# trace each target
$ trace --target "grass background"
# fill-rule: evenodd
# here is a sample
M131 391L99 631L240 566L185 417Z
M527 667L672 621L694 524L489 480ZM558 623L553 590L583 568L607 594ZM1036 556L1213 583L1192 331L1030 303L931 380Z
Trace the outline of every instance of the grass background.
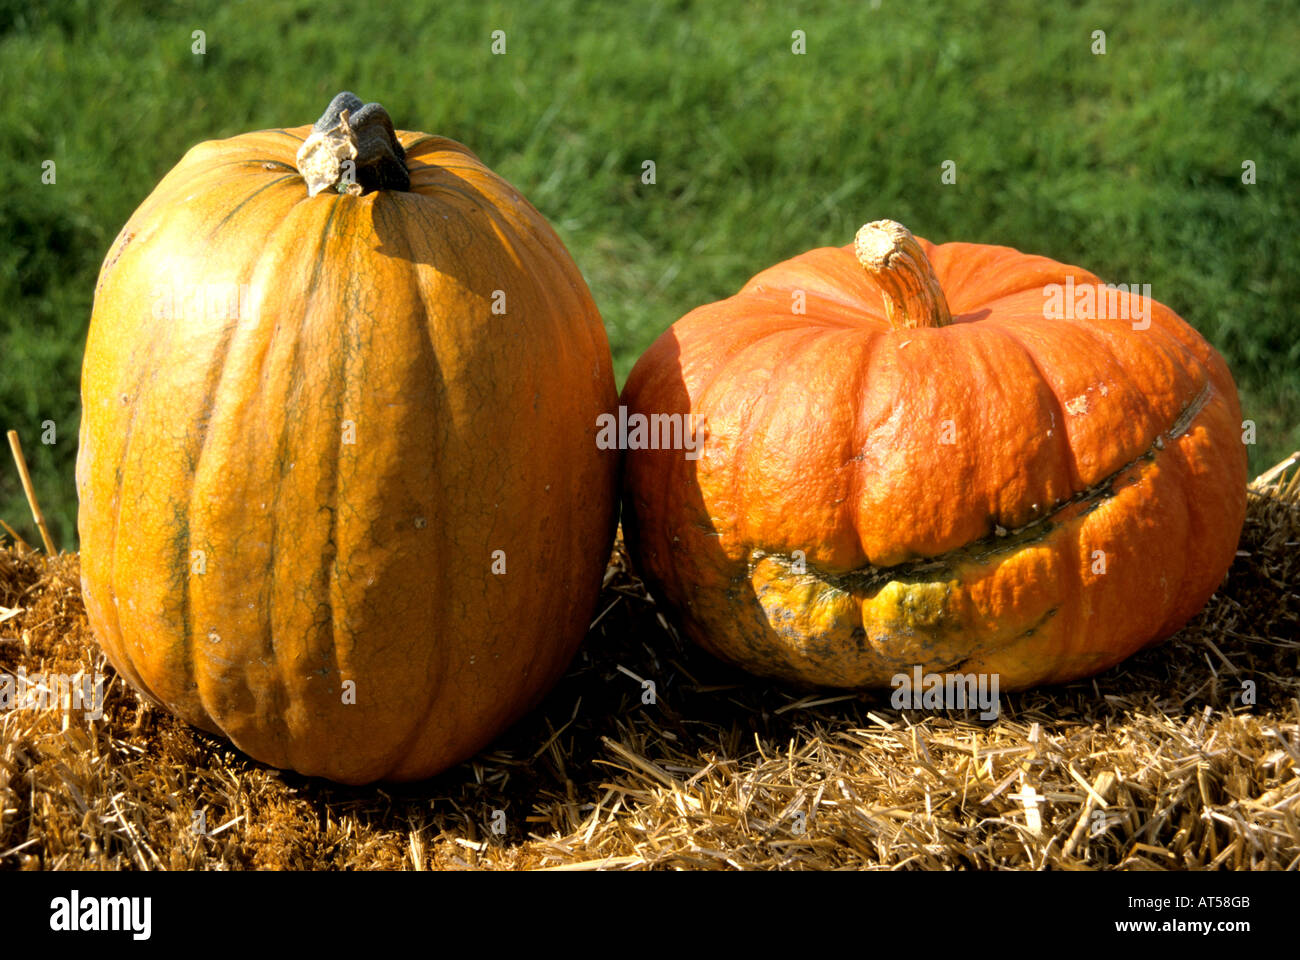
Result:
M75 465L80 364L98 267L116 232L163 175L194 142L260 128L310 123L340 88L385 104L398 126L460 139L521 190L551 220L585 275L606 321L620 385L643 348L687 309L731 294L757 270L814 246L847 243L863 221L890 216L929 239L1002 243L1083 266L1114 282L1144 282L1225 354L1259 433L1250 464L1256 473L1300 445L1300 339L1291 313L1300 298L1300 136L1300 15L1292 3L937 3L753 3L411 2L398 6L295 0L199 4L70 0L49 6L0 0L0 86L10 97L0 118L0 163L10 185L0 196L0 429L18 428L59 547L75 547ZM38 543L8 455L0 472L0 517ZM493 30L506 31L507 53L491 55ZM806 32L806 55L790 51L795 29ZM641 164L657 165L657 184L641 184ZM193 30L205 31L206 54L191 52ZM939 180L945 160L956 162L957 183ZM1097 29L1106 31L1106 55L1090 52ZM40 182L46 160L57 163L57 183ZM44 421L55 422L57 443L40 442ZM1245 160L1256 163L1256 184L1241 183Z

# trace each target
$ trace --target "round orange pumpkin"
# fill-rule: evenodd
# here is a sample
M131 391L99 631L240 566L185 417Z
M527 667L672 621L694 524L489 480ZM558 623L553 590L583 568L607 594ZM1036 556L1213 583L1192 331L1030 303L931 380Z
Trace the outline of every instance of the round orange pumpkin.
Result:
M668 448L652 430L628 446L623 520L629 547L653 594L676 614L688 635L714 654L757 673L834 688L884 686L908 671L997 674L1001 690L1065 681L1102 670L1177 629L1203 605L1230 565L1244 520L1246 468L1236 387L1222 358L1174 312L1146 296L1105 287L1088 271L1003 247L958 243L931 245L890 220L864 226L854 245L814 250L761 272L729 299L697 308L678 321L640 358L623 391L626 419L693 416L703 456Z
M603 324L581 275L545 219L512 187L458 142L396 130L381 109L343 93L314 127L266 130L197 145L169 172L123 228L101 269L86 351L77 478L84 600L91 624L111 663L139 690L192 724L224 735L259 761L349 783L425 778L473 754L540 698L569 662L590 621L613 534L618 456L595 446L596 421L617 399Z

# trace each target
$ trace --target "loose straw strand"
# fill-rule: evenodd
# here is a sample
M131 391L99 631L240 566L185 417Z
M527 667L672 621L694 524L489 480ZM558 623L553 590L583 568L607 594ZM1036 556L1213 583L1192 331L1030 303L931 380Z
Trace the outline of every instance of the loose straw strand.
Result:
M1300 462L1300 450L1293 453L1288 457L1263 473L1252 482L1251 487L1261 487L1269 485L1282 476L1286 470ZM1300 477L1300 471L1295 475ZM1295 482L1294 476L1291 482Z
M38 502L24 456L18 434L16 430L10 430L7 435L15 463L18 469L23 488L32 512L33 518L40 532L46 552L50 556L55 556L56 551L47 527L45 519Z
M0 517L0 524L18 546L25 552L30 552L32 548L26 542L15 530Z

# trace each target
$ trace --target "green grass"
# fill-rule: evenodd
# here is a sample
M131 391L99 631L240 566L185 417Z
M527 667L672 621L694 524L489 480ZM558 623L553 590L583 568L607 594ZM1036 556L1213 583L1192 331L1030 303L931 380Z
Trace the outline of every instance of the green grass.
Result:
M1114 282L1144 282L1225 354L1259 432L1250 463L1256 473L1300 445L1300 342L1290 310L1300 299L1300 139L1298 131L1300 20L1289 3L991 4L977 0L945 4L756 2L748 4L529 2L377 5L261 0L207 10L176 4L70 0L44 11L0 0L0 86L11 99L0 120L0 161L11 185L0 197L0 428L19 428L58 543L73 547L80 362L98 267L118 228L192 143L264 127L309 123L340 88L383 102L399 126L445 134L466 143L549 217L585 274L608 327L620 384L645 346L694 305L732 294L754 271L814 246L846 243L863 221L890 216L929 239L1003 243L1081 265ZM13 471L0 467L0 517L35 538ZM1106 30L1107 55L1090 53L1094 29ZM794 29L807 32L807 54L790 53ZM490 54L495 29L507 33L507 55ZM42 161L57 163L57 184L41 184ZM1258 183L1241 184L1242 161L1255 161ZM657 184L639 182L645 159L657 164ZM957 163L957 183L939 182L944 160ZM195 29L206 31L207 54L190 52ZM57 444L39 442L45 420L56 423Z

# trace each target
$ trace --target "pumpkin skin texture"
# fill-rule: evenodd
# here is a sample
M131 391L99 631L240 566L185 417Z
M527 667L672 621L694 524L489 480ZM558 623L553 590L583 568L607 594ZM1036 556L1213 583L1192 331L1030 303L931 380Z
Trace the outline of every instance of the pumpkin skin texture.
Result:
M123 228L100 273L83 369L83 411L77 472L83 589L88 618L112 665L139 690L191 724L224 736L259 761L346 783L425 778L471 756L538 701L570 661L590 622L615 529L617 454L596 449L595 422L617 401L610 353L599 313L578 270L541 214L464 146L441 137L399 130L411 189L308 195L294 157L312 127L262 131L197 145L165 177ZM220 295L242 285L246 302L234 317Z
M1044 319L1047 284L1098 284L1090 272L1004 247L964 243L930 244L888 220L864 227L855 246L816 249L759 273L733 297L692 310L664 333L640 359L622 392L628 415L692 414L705 444L697 460L671 449L628 449L625 463L623 527L632 557L655 597L675 614L688 636L717 656L753 672L807 685L843 688L884 687L901 672L997 674L1002 691L1067 681L1099 672L1172 633L1201 608L1229 568L1244 520L1247 463L1236 387L1222 358L1171 309L1124 293L1107 319ZM865 270L864 237L889 225L894 246ZM1144 304L1150 327L1131 319Z

